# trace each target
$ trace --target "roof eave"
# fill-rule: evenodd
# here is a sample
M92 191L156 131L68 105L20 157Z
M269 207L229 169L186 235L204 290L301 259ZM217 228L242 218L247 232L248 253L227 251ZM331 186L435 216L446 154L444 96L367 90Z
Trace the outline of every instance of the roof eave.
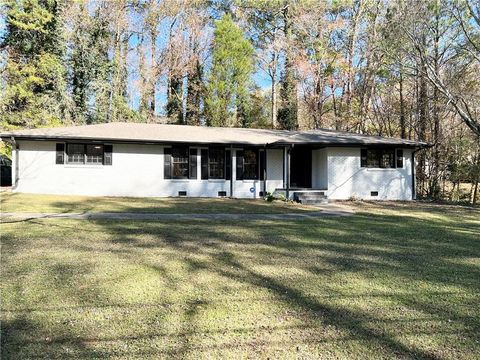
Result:
M419 142L404 143L400 142L390 142L346 141L291 141L261 142L231 141L220 141L166 140L144 139L134 139L116 138L79 136L63 135L35 135L23 134L5 133L0 135L1 141L11 141L12 139L21 140L46 141L80 141L103 142L139 144L190 144L192 143L205 145L212 144L239 145L262 146L267 146L271 147L282 146L308 145L324 147L354 147L377 146L391 146L407 148L416 148L420 149L433 147L434 144Z

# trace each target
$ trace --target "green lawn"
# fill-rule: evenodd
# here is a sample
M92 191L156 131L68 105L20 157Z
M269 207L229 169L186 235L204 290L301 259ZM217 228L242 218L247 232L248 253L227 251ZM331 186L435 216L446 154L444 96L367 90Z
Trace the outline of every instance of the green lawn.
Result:
M354 216L282 221L233 221L179 220L175 222L50 219L24 221L1 224L2 359L53 358L158 358L173 357L194 359L209 358L325 358L330 359L372 358L478 359L480 351L480 213L479 209L419 204L375 204L360 203Z
M39 212L58 213L81 212L114 212L159 213L291 213L318 210L312 207L293 203L287 203L280 201L269 203L260 199L254 200L248 200L212 198L145 198L111 197L62 196L13 193L0 193L0 204L2 212Z

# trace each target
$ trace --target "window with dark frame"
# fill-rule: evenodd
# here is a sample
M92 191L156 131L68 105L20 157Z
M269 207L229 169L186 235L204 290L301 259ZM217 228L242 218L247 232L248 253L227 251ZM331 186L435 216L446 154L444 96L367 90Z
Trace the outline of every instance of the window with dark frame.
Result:
M184 179L188 178L189 172L189 151L188 147L184 146L177 146L171 148L171 170L173 179Z
M258 151L255 149L244 149L243 154L243 180L255 180L259 178L259 166Z
M390 148L375 148L371 149L361 149L361 167L374 168L395 168L395 150Z
M56 164L66 164L108 165L112 165L112 154L113 146L111 145L88 143L89 144L81 143L56 143Z
M103 145L99 144L87 144L86 147L86 162L87 164L91 164L102 165L103 163L104 153L104 149Z
M190 152L189 169L189 178L192 179L196 179L197 177L197 148L190 148Z
M208 175L209 179L225 179L225 149L220 147L210 147L208 151Z
M82 144L69 143L68 145L67 143L67 163L70 164L84 164L85 162L85 146L86 145Z

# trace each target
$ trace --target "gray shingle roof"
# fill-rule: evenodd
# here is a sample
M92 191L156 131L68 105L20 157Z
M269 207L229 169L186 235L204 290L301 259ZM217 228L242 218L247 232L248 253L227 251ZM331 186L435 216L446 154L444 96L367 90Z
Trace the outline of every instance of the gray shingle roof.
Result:
M1 133L0 138L9 140L12 136L18 139L87 140L97 140L117 142L177 143L224 144L238 144L263 146L267 145L300 144L347 146L358 145L385 145L411 147L425 147L429 144L404 139L365 135L327 130L295 131L241 128L228 128L180 125L113 122L100 124L51 128L42 128L23 130Z

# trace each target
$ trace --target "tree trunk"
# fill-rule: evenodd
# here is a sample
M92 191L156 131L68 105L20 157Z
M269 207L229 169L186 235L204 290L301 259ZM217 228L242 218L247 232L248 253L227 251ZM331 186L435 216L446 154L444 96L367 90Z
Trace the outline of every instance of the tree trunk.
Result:
M440 162L440 134L439 97L439 92L437 88L433 86L433 99L432 97L433 107L432 112L434 124L433 139L434 142L432 172L430 175L431 179L431 197L438 200L440 193L439 184ZM437 10L435 18L435 22L434 55L434 67L436 76L439 76L439 43L440 39L439 30L439 15Z
M426 130L428 111L428 94L427 81L424 75L424 71L420 70L418 73L418 77L419 85L417 104L418 108L418 140L422 142L426 142ZM421 152L419 158L419 163L417 173L420 181L419 182L421 193L424 194L426 175L425 171L426 161L425 152ZM423 68L423 63L419 65Z
M361 16L363 9L364 5L364 1L360 0L359 3L358 8L352 19L352 23L348 40L348 45L347 62L348 66L347 71L346 92L345 90L346 98L346 110L348 118L350 119L352 115L351 110L351 104L353 89L353 80L354 78L353 63L358 34L358 28L359 20Z
M156 45L157 32L154 28L150 28L150 46L151 44L150 53L150 67L151 65L149 80L148 84L149 88L149 116L152 120L155 116L156 110L156 74L157 70L156 57L157 50Z
M405 109L405 105L403 91L403 68L404 67L400 66L399 83L399 87L400 107L400 122L401 138L404 139L406 138Z
M276 73L276 69L272 69L271 72L271 120L273 129L276 129L278 125L277 122L277 94Z

